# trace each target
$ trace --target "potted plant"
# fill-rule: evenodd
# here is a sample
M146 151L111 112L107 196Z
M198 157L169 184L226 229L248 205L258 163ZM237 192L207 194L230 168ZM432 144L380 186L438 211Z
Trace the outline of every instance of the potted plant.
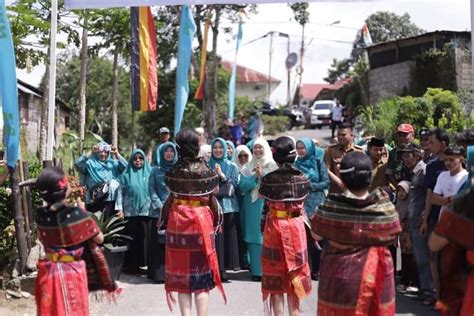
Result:
M127 222L115 215L106 219L104 217L104 212L99 211L92 214L96 222L104 236L103 248L105 257L109 266L110 274L114 280L119 280L125 253L128 250L127 241L132 239L131 237L122 233Z

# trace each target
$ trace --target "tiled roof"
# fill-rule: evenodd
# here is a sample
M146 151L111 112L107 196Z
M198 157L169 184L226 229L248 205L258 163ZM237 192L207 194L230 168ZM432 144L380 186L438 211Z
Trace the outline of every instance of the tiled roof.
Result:
M245 67L241 65L237 64L237 83L267 83L269 76L255 70ZM221 62L222 67L229 73L232 71L233 62L228 61L223 59ZM282 82L275 78L271 77L271 82Z
M338 81L333 84L326 83L320 84L302 84L300 87L299 92L299 96L303 99L308 100L312 100L316 99L321 92L325 89L336 91L351 81L351 78L346 78Z

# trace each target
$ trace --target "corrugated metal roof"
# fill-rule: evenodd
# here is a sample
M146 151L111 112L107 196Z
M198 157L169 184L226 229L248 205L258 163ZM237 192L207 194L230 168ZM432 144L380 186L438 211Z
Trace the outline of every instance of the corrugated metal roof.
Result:
M267 83L269 78L268 76L255 70L237 64L237 83ZM233 62L222 60L221 63L222 66L229 74L232 70ZM271 76L270 81L273 82L281 82L281 81Z

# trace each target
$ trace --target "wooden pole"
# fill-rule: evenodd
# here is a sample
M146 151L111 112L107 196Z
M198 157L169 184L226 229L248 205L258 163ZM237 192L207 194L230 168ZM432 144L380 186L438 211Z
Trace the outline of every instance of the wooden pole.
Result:
M23 214L25 222L26 238L26 239L28 250L30 250L32 246L31 242L30 225L30 218L28 212L28 207L26 197L26 192L25 187L21 187L20 190L20 195ZM24 173L23 162L22 160L19 160L18 165L20 181L21 182L25 181L25 177Z
M17 240L18 257L20 262L20 268L18 272L22 275L24 274L28 256L27 239L26 241L25 228L24 223L25 221L21 207L21 200L19 192L19 179L18 181L19 173L18 168L9 168L10 174L10 179L12 192L11 201L12 208L11 208L14 221L15 228Z

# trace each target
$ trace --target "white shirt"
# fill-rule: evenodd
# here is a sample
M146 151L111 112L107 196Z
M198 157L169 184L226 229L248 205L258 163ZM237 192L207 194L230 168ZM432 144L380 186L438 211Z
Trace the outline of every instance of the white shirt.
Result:
M331 117L333 121L342 121L342 113L344 108L341 106L334 106L331 112Z
M469 174L467 170L463 169L455 175L451 177L450 171L441 172L437 179L437 181L433 192L444 197L455 196L458 192L460 188L465 182L468 178ZM442 206L441 211L442 213L446 206Z

